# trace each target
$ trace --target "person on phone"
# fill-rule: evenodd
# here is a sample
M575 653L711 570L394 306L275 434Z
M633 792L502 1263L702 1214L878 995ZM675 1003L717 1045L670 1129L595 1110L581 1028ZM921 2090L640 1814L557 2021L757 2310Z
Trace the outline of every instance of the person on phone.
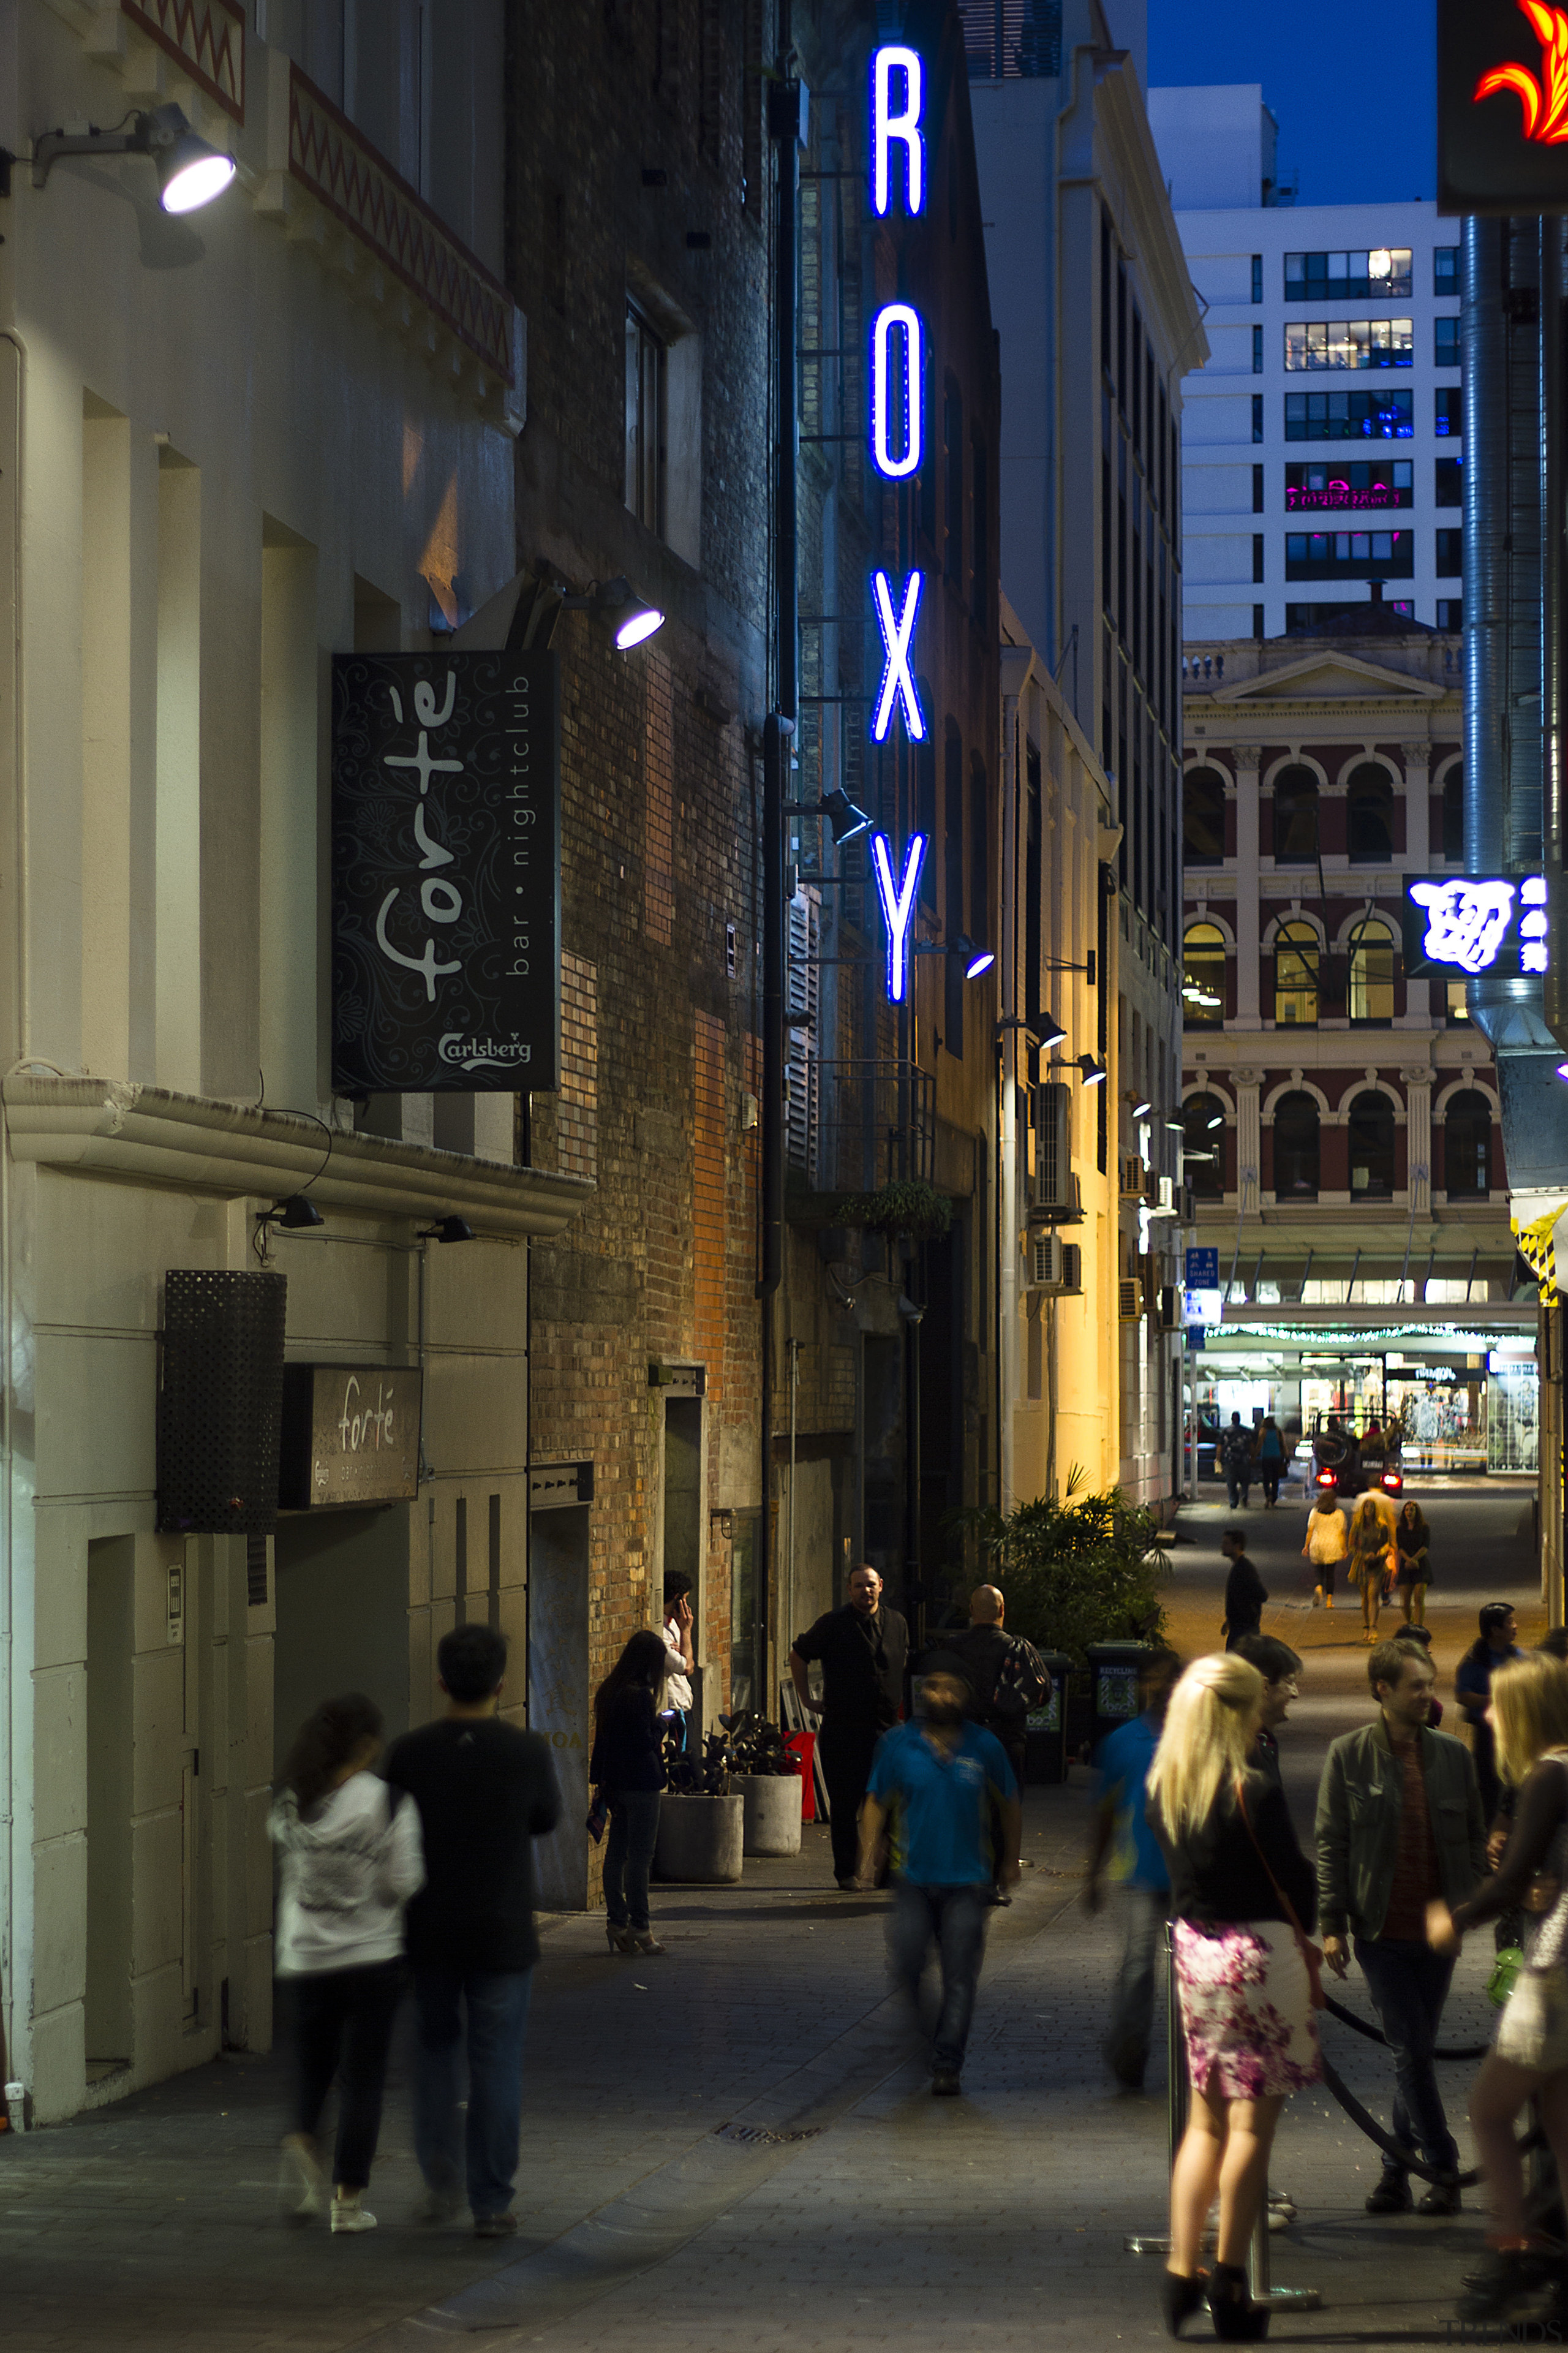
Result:
M1489 1705L1501 1771L1519 1792L1514 1825L1498 1871L1473 1895L1452 1905L1437 1899L1427 1906L1426 1927L1436 1957L1451 1969L1465 1931L1521 1906L1532 1916L1527 1930L1527 1967L1562 1972L1564 1940L1562 1900L1568 1883L1568 1669L1555 1659L1536 1652L1500 1665L1491 1678ZM1563 2262L1553 2244L1532 2234L1515 2124L1527 2100L1535 2098L1563 2184L1568 2184L1568 2050L1540 2049L1507 2055L1521 2020L1512 2012L1519 1987L1500 2015L1496 2047L1485 2057L1471 2092L1470 2121L1490 2208L1487 2262L1467 2283L1456 2310L1462 2322L1501 2326L1541 2320L1564 2289Z
M665 1576L663 1589L665 1620L663 1630L666 1650L665 1714L678 1730L679 1748L684 1752L689 1742L689 1719L693 1702L691 1677L695 1671L693 1639L694 1613L691 1601L692 1579L684 1573L672 1572Z
M1342 1978L1350 1965L1350 1936L1394 2064L1393 2137L1438 2174L1458 2173L1458 2151L1445 2115L1434 2059L1453 1966L1426 1943L1426 1906L1438 1897L1457 1905L1470 1894L1486 1869L1486 1824L1472 1762L1462 1742L1429 1728L1434 1669L1409 1641L1379 1642L1366 1662L1376 1714L1371 1724L1331 1743L1320 1788L1316 1823L1320 1908L1326 1967ZM1412 2201L1406 2168L1384 2153L1380 2181L1364 2201L1368 2213L1409 2211ZM1458 2188L1433 2183L1418 2201L1421 2213L1447 2216L1461 2211Z

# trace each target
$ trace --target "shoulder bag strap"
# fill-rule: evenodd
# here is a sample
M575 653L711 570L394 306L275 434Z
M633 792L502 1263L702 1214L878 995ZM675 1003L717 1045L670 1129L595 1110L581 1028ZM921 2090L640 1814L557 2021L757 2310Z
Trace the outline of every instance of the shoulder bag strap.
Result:
M1278 1880L1258 1839L1247 1810L1244 1781L1238 1778L1236 1787L1237 1800L1245 1828L1278 1899L1283 1907L1286 1919L1303 1947L1308 1941L1293 1905Z

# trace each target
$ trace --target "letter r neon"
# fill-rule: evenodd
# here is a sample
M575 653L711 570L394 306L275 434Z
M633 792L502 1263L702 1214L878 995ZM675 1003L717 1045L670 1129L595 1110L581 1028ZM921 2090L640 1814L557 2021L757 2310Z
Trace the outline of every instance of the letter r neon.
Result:
M896 139L904 148L904 198L910 217L921 214L924 201L924 144L921 126L923 103L923 68L917 51L899 44L879 47L872 58L873 207L878 217L887 216L889 205L889 146ZM904 95L901 111L892 111L892 83L895 73L903 75Z
M927 843L926 837L916 831L906 844L901 878L895 885L892 869L891 848L888 836L879 830L872 836L871 844L875 875L888 935L888 995L892 1003L903 1002L907 992L909 960L909 936Z

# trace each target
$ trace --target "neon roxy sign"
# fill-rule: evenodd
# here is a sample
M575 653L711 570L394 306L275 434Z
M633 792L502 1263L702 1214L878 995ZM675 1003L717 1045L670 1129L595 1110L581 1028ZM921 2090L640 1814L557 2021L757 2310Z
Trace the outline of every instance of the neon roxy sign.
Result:
M883 479L899 483L917 476L927 448L925 332L918 310L899 300L879 309L870 329L868 439L872 463ZM919 218L924 212L927 175L923 121L923 63L916 49L894 43L876 49L870 66L870 193L873 213L887 219L897 191L908 218ZM910 743L924 742L929 728L911 663L924 575L916 568L897 580L883 568L871 574L870 589L885 658L870 723L870 739L882 744L900 717ZM872 866L887 934L886 991L892 1003L905 1002L909 989L912 926L928 839L912 832L900 857L886 832L871 837Z

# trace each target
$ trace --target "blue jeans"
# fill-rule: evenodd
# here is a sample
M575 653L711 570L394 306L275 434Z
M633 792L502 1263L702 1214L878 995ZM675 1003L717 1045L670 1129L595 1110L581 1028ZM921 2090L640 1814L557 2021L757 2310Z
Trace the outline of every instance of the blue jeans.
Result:
M645 1935L649 1929L648 1883L658 1833L661 1792L612 1789L608 1792L609 1825L603 1874L607 1915L610 1926Z
M1125 1944L1112 1994L1105 2052L1113 2072L1125 2081L1142 2081L1152 2042L1159 1971L1163 1951L1162 1931L1169 1911L1170 1894L1128 1883L1116 1891L1116 1907L1123 1925Z
M942 1996L932 2040L932 2063L939 2071L957 2073L963 2065L984 1951L990 1889L987 1885L921 1886L900 1880L895 1883L895 1902L887 1926L889 1966L896 1983L902 1986L918 2010L921 1982L931 1945L935 1941L940 1966Z
M506 2213L510 2208L519 2158L523 2046L532 1969L495 1973L426 1966L414 1972L418 2037L415 2124L416 2153L426 2185L438 2195L453 2195L464 2179L474 2217ZM465 2037L461 2007L466 2007L467 2115L462 2116L460 2057Z
M1424 1941L1357 1938L1354 1948L1394 2063L1396 2085L1392 2116L1393 2136L1436 2170L1458 2171L1458 2147L1448 2129L1433 2057L1454 1964L1452 1957L1436 1955ZM1403 2181L1403 2169L1384 2155L1384 2174Z

